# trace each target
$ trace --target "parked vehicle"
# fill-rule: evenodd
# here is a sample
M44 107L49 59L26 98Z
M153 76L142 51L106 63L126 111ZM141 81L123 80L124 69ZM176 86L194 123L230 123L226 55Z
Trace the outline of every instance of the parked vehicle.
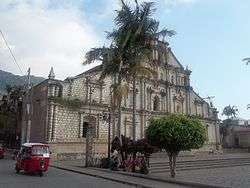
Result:
M26 143L24 144L23 144L17 156L17 158L15 168L17 174L18 172L19 174L20 170L24 170L25 172L34 173L39 173L40 177L44 175L42 174L48 170L50 156L49 147L48 145L40 143Z
M0 159L3 159L4 157L4 152L5 154L4 146L3 148L2 144L0 144Z

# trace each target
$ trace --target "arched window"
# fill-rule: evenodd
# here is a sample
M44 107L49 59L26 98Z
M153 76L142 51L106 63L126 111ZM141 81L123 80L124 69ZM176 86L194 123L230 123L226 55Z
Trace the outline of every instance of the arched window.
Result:
M159 111L159 97L157 96L155 96L153 102L153 110L155 111Z

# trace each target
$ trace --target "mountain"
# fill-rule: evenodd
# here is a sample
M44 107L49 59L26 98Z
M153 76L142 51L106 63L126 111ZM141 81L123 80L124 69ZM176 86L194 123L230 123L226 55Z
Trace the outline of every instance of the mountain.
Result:
M2 94L6 93L5 89L7 84L12 86L17 85L15 86L24 85L27 81L27 76L21 76L12 74L12 73L0 70L0 94ZM42 77L31 76L31 82L34 86L35 85L46 79Z

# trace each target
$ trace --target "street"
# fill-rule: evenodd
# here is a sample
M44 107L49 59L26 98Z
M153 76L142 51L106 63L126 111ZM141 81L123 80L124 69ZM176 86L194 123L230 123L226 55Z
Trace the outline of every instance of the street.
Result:
M0 159L0 188L17 188L15 187L22 188L58 188L78 188L76 187L95 188L100 187L105 188L116 187L123 188L127 188L131 187L131 186L110 181L105 180L100 178L97 178L80 174L70 172L57 169L51 167L48 172L44 174L44 177L39 177L39 175L34 175L26 174L22 172L20 174L16 174L14 168L15 161L7 159Z
M114 187L125 188L130 188L134 187L134 186L103 179L81 174L50 167L48 172L44 173L43 177L36 175L29 174L22 172L16 175L14 168L15 161L10 159L0 159L0 188L17 188L15 187L22 188L45 188L43 187L50 188L89 188L110 188ZM124 182L139 183L143 184L143 186L139 185L142 187L147 186L145 187L166 188L164 187L171 188L183 188L187 186L181 186L179 185L160 182L144 179L134 177L130 177L121 175L118 175ZM114 174L109 174L114 177Z

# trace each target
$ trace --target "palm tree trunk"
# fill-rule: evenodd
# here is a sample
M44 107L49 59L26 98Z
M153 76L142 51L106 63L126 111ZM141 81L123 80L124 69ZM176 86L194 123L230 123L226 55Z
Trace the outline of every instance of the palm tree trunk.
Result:
M119 138L120 140L121 138L121 113L122 115L121 105L122 99L118 101L118 116L117 131L117 135ZM121 77L122 76L118 75L118 86L122 85L121 84Z
M133 89L132 87L133 91L132 90L133 94L133 109L132 120L133 132L133 136L132 134L133 138L133 141L137 140L136 139L136 79L134 74L133 77Z
M133 84L132 89L134 90L132 92L133 96L133 108L132 121L133 133L132 137L133 135L133 142L135 142L136 138L136 79L134 74L133 76L133 82L132 80ZM133 159L132 172L135 172L135 165L136 153L134 150L133 155Z

